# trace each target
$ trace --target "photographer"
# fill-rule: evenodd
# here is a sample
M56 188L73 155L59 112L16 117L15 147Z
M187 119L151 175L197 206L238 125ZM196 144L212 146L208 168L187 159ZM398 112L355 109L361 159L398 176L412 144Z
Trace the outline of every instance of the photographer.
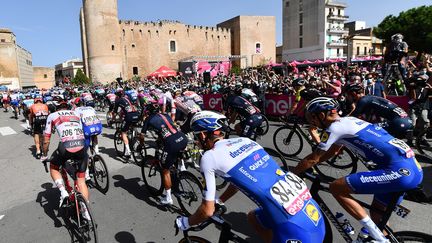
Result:
M425 74L421 73L416 73L409 81L409 87L415 87L416 100L410 104L410 116L413 122L413 126L416 128L419 128L423 130L429 128L430 124L429 116L428 116L432 98L432 85L428 82L429 76ZM421 142L424 146L429 146L428 142L424 138ZM421 119L423 126L417 126L418 118L422 118Z
M391 42L386 50L386 52L384 56L385 60L385 63L389 64L396 63L398 64L398 67L401 74L404 79L406 78L405 57L407 56L408 50L408 45L407 43L403 41L403 35L398 33L399 34L394 34L391 38Z

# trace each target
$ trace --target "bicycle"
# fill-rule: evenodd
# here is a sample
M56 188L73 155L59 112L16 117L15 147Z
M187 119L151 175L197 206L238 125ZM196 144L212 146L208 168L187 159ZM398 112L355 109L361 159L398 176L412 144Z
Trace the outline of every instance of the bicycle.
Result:
M302 119L295 116L291 116L286 120L284 122L285 124L276 130L273 136L273 143L277 151L286 157L293 157L298 155L303 149L304 140L314 149L317 145L312 141L312 137L301 127ZM317 172L321 175L337 178L353 173L357 172L357 165L358 157L350 150L345 146L340 149L337 155L326 161L314 167Z
M331 229L330 222L336 228L346 242L352 242L353 240L349 234L344 230L334 214L323 200L319 194L320 191L327 192L329 193L329 187L327 186L330 181L326 178L319 175L307 172L302 175L313 183L310 188L310 193L321 209L322 213L325 215L324 220L326 228L326 233L324 242L333 242L333 233ZM399 197L406 192L399 192L394 194L392 201L388 205L386 211L381 211L383 214L381 221L377 225L380 230L385 230L388 234L387 238L393 243L404 242L408 241L411 242L432 242L432 236L424 233L411 231L406 231L394 232L387 224L393 212L397 215L403 218L407 216L410 211L404 207L397 205ZM371 205L356 199L359 204L366 208L371 209Z
M139 152L138 148L136 147L138 143L137 135L139 134L136 124L132 124L127 132L128 142L129 140L129 146L131 153L132 156L137 165L139 165L139 158L137 154L134 152ZM121 127L121 123L116 122L116 131L114 134L114 145L116 152L119 157L124 157L126 150L126 146L123 141ZM125 163L129 162L128 161L127 159Z
M97 189L104 194L106 194L109 188L109 173L105 162L102 156L98 154L96 154L94 150L93 145L91 145L90 148L89 165L88 163L89 174L93 181L96 188Z
M87 242L98 242L97 224L93 216L92 210L82 194L78 190L76 172L80 166L80 162L75 160L68 160L61 168L60 172L65 183L65 187L69 195L66 204L65 209L66 217L73 218L75 219L76 225L82 241ZM90 220L84 218L82 214L83 211L87 211L89 215ZM74 186L70 186L68 178L68 174L74 181ZM47 160L42 161L45 168L47 174L49 172L47 166ZM68 214L72 211L72 215Z
M170 169L172 184L172 190L173 194L177 199L179 205L185 215L188 216L196 210L200 204L203 193L203 186L200 180L195 175L188 171L182 171L176 168L181 161L183 156L181 155L175 164ZM162 168L161 159L163 146L160 140L156 140L156 146L150 146L144 147L144 156L141 165L141 171L144 183L147 190L153 197L157 197L161 196L164 188L162 177ZM182 150L181 154L183 154Z
M225 206L216 204L216 208L215 212L212 217L207 220L199 225L190 227L187 231L183 231L184 237L178 243L211 243L204 238L197 236L189 236L189 232L192 231L197 232L201 231L207 227L211 224L215 224L217 228L221 230L218 242L221 243L235 242L240 243L246 243L249 242L232 232L232 228L231 224L226 221L221 217L227 210ZM178 234L179 230L176 226L176 235Z

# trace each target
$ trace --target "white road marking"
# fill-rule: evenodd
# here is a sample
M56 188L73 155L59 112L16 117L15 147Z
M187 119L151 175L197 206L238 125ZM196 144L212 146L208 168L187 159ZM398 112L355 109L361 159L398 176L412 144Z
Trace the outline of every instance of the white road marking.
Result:
M2 220L3 219L5 215L0 215L0 220Z
M97 115L101 121L106 120L106 114L97 114Z
M25 129L27 129L28 128L26 123L21 123L23 124L19 124Z
M4 136L15 134L18 134L10 127L0 127L0 133L3 137Z

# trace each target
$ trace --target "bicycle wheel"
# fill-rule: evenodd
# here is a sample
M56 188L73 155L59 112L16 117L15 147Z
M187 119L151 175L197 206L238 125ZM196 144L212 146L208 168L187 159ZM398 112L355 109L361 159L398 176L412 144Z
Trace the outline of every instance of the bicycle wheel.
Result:
M84 198L81 193L77 193L76 196L77 196L77 200L79 212L85 211L86 210L90 216L90 220L85 219L82 215L82 213L80 213L80 227L78 228L78 232L79 232L81 236L81 240L85 242L98 242L97 225L89 205ZM82 205L85 205L86 209L82 209Z
M315 170L322 176L327 177L333 179L337 179L355 173L357 170L357 164L358 158L354 155L352 151L345 147L342 147L338 154L329 160L318 164L315 166Z
M179 243L211 243L211 242L203 238L196 236L188 236L186 239L186 237L180 240Z
M183 212L186 216L190 216L200 205L202 200L203 191L203 187L201 182L190 172L186 171L182 171L178 173L177 191L174 194L178 201L179 205Z
M142 159L145 155L145 150L140 143L140 142L137 138L133 138L130 142L131 146L132 144L131 148L132 156L135 162L138 166L141 166L142 160Z
M432 242L432 235L427 234L419 232L407 231L401 231L399 232L395 232L394 235L398 241L399 242Z
M144 183L145 186L147 190L153 197L157 197L161 195L162 195L163 189L162 173L162 169L158 160L154 155L150 155L146 152L147 155L143 158L141 165L141 171Z
M268 147L264 147L264 149L273 159L279 166L279 167L285 171L289 170L288 169L287 163L285 159L282 154L281 154L277 151L273 149Z
M122 138L121 133L121 131L117 130L114 135L114 144L117 155L122 157L124 155L125 151L125 145Z
M93 168L93 180L97 189L101 192L105 194L108 191L109 187L109 175L107 167L105 162L102 156L96 154L96 155L93 156L92 164Z
M266 116L262 115L263 121L260 126L258 130L257 128L257 135L259 136L263 136L267 134L269 130L269 122Z
M289 157L298 155L301 151L303 147L303 140L300 134L297 130L287 126L283 126L283 127L278 128L275 132L273 136L273 142L274 146L278 152L285 156Z

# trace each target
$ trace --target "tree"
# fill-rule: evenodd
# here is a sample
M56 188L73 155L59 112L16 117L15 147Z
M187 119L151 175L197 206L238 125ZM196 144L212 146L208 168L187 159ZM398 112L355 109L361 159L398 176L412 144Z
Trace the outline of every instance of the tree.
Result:
M90 83L90 82L89 78L85 75L81 69L78 69L76 74L74 78L72 79L71 83L75 85L81 85Z
M390 15L384 18L384 19L374 30L374 34L379 38L383 39L386 44L390 43L392 34L400 33L404 36L404 40L408 43L410 49L414 51L418 51L420 55L425 52L428 53L432 52L432 6L422 6L417 8L413 8L406 11L402 12L397 16Z

